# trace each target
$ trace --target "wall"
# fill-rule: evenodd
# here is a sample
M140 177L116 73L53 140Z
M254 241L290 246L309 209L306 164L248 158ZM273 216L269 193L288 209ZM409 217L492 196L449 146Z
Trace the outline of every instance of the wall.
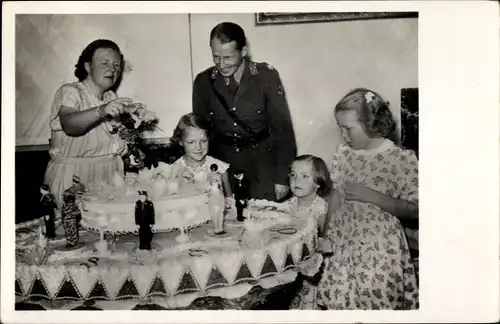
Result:
M118 95L131 97L138 101L146 103L151 109L156 111L160 119L160 127L170 132L175 126L178 119L191 105L191 77L189 43L188 14L140 15L17 15L16 20L16 145L37 144L46 144L50 135L48 124L50 104L56 91L63 83L75 81L74 67L83 49L92 41L99 38L113 39L121 48L132 70L125 74Z
M286 91L295 127L300 153L311 153L321 156L328 161L340 141L337 126L332 117L333 106L351 88L363 86L376 90L388 99L395 114L399 118L401 88L418 86L417 49L417 19L380 20L263 26L255 26L255 15L250 13L243 14L195 14L191 16L193 71L198 73L212 64L208 41L211 28L221 21L230 21L240 24L245 30L249 43L252 60L269 62L279 71Z
M115 40L122 49L132 68L125 76L119 94L144 102L159 114L161 127L170 135L180 115L190 110L192 76L212 65L208 41L210 30L219 22L232 21L241 25L246 31L253 60L269 62L278 69L286 90L295 127L300 153L314 153L329 161L333 151L340 141L337 127L332 117L333 106L350 88L363 86L375 89L388 99L395 114L399 118L401 88L418 86L417 63L417 19L379 20L267 26L255 26L255 16L251 13L239 14L192 14L190 26L188 14L166 15L51 15L19 16L16 22L16 134L17 145L47 143L50 135L47 125L49 105L57 88L65 82L74 81L73 68L80 53L89 42L97 38L109 38Z

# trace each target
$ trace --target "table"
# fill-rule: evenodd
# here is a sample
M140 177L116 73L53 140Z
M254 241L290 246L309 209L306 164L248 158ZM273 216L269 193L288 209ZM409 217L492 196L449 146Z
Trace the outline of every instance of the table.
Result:
M275 307L279 309L287 306L265 306L269 297L281 290L289 291L294 289L293 283L302 265L313 258L316 245L315 223L310 219L295 219L286 228L297 228L296 233L275 230L283 225L271 226L258 235L269 239L260 249L252 249L242 245L243 229L241 225L229 222L226 229L229 234L224 240L215 239L209 235L210 224L189 231L192 243L180 244L175 239L179 232L159 233L154 235L152 252L137 251L138 237L132 234L118 236L114 244L112 237L108 237L108 249L113 252L108 255L98 255L93 246L99 239L99 234L81 230L81 239L86 245L76 250L66 250L64 238L50 243L46 253L41 258L33 258L36 236L25 240L16 247L16 291L18 307L34 307L33 302L46 309L71 309L85 307L101 309L139 309L143 307L158 307L164 309L254 309L260 307Z

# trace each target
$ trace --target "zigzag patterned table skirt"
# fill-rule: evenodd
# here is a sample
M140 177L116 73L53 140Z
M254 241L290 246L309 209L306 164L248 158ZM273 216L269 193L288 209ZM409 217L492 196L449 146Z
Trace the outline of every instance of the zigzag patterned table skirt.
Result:
M269 288L266 288L266 282L274 278L267 278L260 281L253 285L246 294L241 297L234 298L229 294L218 293L226 297L216 296L210 296L198 297L186 306L177 306L166 298L156 297L142 300L128 299L117 301L88 300L82 301L61 300L55 301L50 301L41 297L31 298L16 297L16 301L15 310L27 311L32 310L144 310L287 310L292 300L300 286L300 282L297 280Z

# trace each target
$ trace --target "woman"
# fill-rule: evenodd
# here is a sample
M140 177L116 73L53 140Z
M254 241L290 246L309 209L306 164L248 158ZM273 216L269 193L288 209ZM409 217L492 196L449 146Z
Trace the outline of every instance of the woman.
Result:
M119 98L114 91L120 80L124 60L119 47L113 41L100 39L89 44L83 51L75 67L75 75L80 81L66 84L59 88L52 103L50 124L51 130L51 146L50 151L51 159L47 167L44 183L50 186L59 207L62 203L62 193L72 185L73 176L79 177L85 186L95 181L109 181L115 171L122 172L124 167L121 155L126 154L126 144L113 129L112 119L125 111L131 113L126 105L133 102L128 98Z

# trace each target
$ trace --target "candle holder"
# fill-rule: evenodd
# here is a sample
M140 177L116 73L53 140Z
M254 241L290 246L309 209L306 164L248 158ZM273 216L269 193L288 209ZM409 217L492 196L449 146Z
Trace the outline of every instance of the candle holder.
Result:
M101 257L107 255L108 253L108 244L106 240L104 238L104 229L102 228L100 228L99 232L100 236L100 240L95 244L95 246L98 252Z
M176 241L180 243L186 243L190 241L190 238L188 234L187 234L184 226L180 226L182 227L179 227L180 233L176 238Z

